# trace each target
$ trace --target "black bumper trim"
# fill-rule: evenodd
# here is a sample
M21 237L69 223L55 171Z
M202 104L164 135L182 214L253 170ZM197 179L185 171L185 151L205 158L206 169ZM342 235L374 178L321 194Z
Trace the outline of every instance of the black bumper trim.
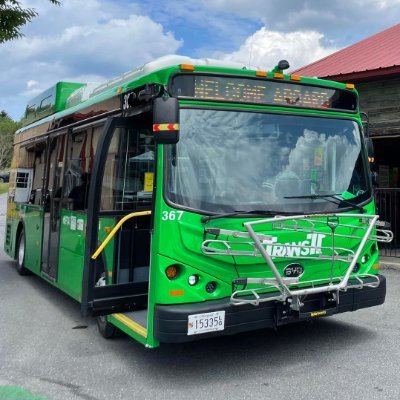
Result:
M274 301L261 303L257 306L249 305L233 305L228 298L204 302L175 305L156 305L154 319L154 336L158 341L168 343L177 343L191 341L206 338L234 334L247 331L269 328L326 315L331 315L384 304L386 293L386 278L382 275L378 275L380 284L377 288L364 287L363 289L350 289L346 292L340 292L339 304L330 307L327 302L327 294L320 293L308 296L305 300L300 314L282 306L282 303ZM225 311L225 329L220 331L188 336L187 331L188 316L192 314L208 313L215 311Z

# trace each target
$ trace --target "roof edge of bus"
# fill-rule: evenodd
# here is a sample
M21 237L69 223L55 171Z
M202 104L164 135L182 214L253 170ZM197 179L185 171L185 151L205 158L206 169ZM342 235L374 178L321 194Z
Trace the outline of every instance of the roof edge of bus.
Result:
M77 111L87 105L89 105L96 99L100 101L119 94L115 89L125 87L144 77L150 74L183 64L204 67L211 67L248 71L256 71L262 69L254 66L246 66L245 64L233 61L227 61L208 58L197 59L186 56L178 55L166 55L127 72L104 83L96 83L92 82L83 84L70 93L65 103L65 108L43 118L38 119L18 130L16 134L23 132L28 129L64 116ZM311 83L344 88L345 84L333 81L326 80L315 77L301 77Z
M157 71L183 64L198 66L208 66L237 69L257 69L254 67L247 68L244 64L232 61L223 61L209 58L195 59L187 56L175 55L165 55L122 74L106 82L94 86L90 83L76 90L68 99L67 104L70 107L78 104L90 98L109 90L137 80L138 79Z

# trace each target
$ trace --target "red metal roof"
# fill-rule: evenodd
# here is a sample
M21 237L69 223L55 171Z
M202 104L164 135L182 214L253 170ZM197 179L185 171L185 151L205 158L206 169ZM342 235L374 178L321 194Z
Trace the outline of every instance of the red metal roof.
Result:
M351 79L359 79L400 73L400 23L394 26L367 38L350 46L297 70L294 73L305 76L314 76L338 80Z

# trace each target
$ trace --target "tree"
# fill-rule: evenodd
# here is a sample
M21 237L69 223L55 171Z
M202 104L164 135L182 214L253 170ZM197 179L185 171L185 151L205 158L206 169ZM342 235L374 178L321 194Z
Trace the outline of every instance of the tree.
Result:
M0 44L23 36L20 30L25 24L29 22L38 15L34 8L23 8L20 3L22 2L18 0L0 0ZM61 3L57 0L48 0L53 4L58 5Z
M22 126L20 122L13 121L4 110L0 112L0 170L10 167L13 149L13 143L14 133Z

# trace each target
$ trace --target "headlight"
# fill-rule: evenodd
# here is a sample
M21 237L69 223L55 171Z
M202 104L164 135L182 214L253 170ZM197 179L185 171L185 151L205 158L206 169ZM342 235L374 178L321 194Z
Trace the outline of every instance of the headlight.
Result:
M197 275L191 275L190 277L189 275L188 282L190 286L193 286L197 284L199 280L199 276Z

